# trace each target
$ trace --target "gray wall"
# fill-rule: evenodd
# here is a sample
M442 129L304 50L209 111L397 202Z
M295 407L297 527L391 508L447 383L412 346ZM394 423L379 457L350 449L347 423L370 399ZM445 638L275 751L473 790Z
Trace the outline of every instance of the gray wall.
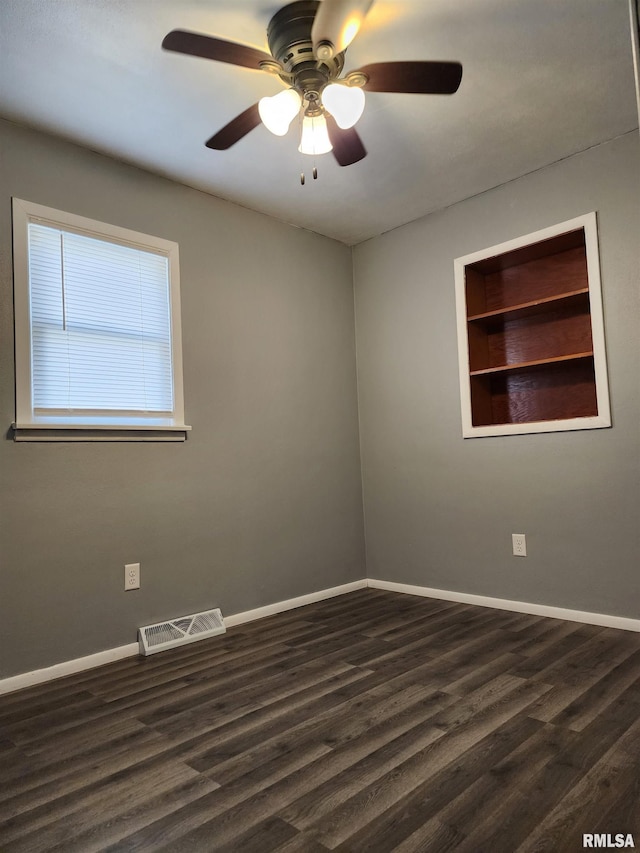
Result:
M640 618L640 361L638 136L635 132L398 229L354 249L358 378L368 577L431 587ZM613 422L611 429L462 440L461 433L454 294L453 259L594 210L598 211L606 338ZM526 533L529 556L525 559L511 556L511 532Z
M14 418L13 339L10 196L14 196L179 242L180 249L186 421L194 427L186 444L15 443L8 437L0 442L0 678L136 641L136 626L214 606L230 614L362 578L365 574L358 431L351 252L347 247L46 136L0 122L0 413L6 431ZM124 593L124 563L141 561L142 590Z
M631 134L360 245L352 252L343 246L44 135L0 122L0 411L7 430L14 416L12 286L10 199L12 195L177 241L180 245L186 415L194 430L185 444L15 444L8 435L0 444L0 678L135 641L136 626L216 605L227 615L364 577L368 577L640 618L640 350L638 137ZM608 363L614 427L606 430L462 440L461 435L452 259L592 210L598 211ZM123 592L123 563L142 563L142 590ZM368 565L365 570L357 404L359 400ZM530 557L511 557L511 532L526 532ZM352 274L355 278L358 387L356 391ZM317 272L309 259L321 254L324 262Z

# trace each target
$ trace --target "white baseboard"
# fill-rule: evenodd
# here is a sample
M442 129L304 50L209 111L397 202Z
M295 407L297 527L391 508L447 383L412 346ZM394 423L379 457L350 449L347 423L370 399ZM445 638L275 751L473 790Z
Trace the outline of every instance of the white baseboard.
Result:
M104 665L137 654L139 650L139 644L134 643L111 649L73 660L67 661L45 668L21 674L0 680L0 695L8 693L53 680L79 672Z
M444 600L529 614L632 631L640 632L640 620L612 615L575 610L540 604L495 598L461 592L444 590L368 578L368 587Z
M140 645L136 642L73 660L67 661L45 668L21 674L0 680L0 695L5 694L66 676L138 654ZM224 620L227 627L231 627L357 590L367 588L367 579L362 579L357 581L330 588L229 616Z
M488 597L479 595L431 588L376 579L362 579L357 581L322 590L225 617L226 627L232 627L368 587L426 597L571 621L640 632L640 620L604 614L567 609L553 606ZM12 692L96 667L138 654L139 647L137 642L51 666L0 680L0 695Z
M365 578L357 581L330 588L261 607L229 616L224 618L226 627L231 627L259 619L292 609L365 588L369 585Z

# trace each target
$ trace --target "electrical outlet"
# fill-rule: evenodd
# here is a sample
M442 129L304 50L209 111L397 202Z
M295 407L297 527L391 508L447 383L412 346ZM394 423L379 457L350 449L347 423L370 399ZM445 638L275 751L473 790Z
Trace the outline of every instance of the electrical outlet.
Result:
M132 564L126 564L124 568L125 570L125 591L136 589L140 588L140 563L136 563Z
M517 556L525 557L527 556L526 543L526 539L525 534L521 533L513 533L512 538L513 554Z

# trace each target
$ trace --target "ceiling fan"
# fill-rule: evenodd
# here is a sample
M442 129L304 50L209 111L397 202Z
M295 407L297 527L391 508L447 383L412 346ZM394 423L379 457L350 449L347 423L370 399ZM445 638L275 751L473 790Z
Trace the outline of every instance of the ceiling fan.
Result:
M247 108L208 140L205 146L217 150L227 150L262 122L273 134L285 136L294 118L300 117L301 137L299 149L303 154L317 155L331 151L340 166L348 166L363 159L367 152L354 126L363 112L366 92L382 92L428 94L454 94L461 83L462 67L459 62L437 61L397 61L373 63L341 76L345 62L345 51L357 33L373 0L297 0L280 9L270 20L267 30L267 39L271 55L252 47L184 30L172 30L161 43L166 50L206 58L272 74L279 77L287 89L273 96L264 98Z

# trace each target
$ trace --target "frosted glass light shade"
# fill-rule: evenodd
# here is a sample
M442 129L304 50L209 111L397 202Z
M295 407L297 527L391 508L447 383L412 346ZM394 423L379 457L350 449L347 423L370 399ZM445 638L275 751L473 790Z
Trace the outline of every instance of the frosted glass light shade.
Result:
M340 128L345 129L353 127L362 115L365 104L365 93L361 88L333 83L325 87L322 93L322 100L325 107L332 115Z
M295 90L290 88L273 96L261 98L258 105L259 114L262 121L269 131L278 136L284 136L287 132L292 121L301 109L301 97Z
M326 120L322 114L317 116L305 116L303 120L302 127L301 141L298 149L301 153L311 155L318 155L330 152L333 147L329 139Z

